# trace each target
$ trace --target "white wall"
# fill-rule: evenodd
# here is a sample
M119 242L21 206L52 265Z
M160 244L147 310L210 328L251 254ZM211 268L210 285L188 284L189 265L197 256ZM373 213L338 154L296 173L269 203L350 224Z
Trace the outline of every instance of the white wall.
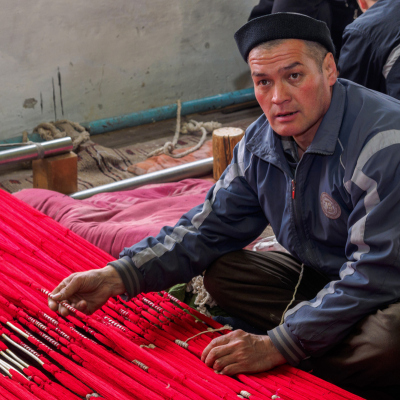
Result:
M251 86L247 67L236 49L233 34L246 20L256 0L35 0L0 0L0 140L20 136L23 130L30 132L38 123L63 117L79 122L85 122L129 113L174 103L178 98L185 101L241 89ZM61 80L62 97L60 93L59 76Z

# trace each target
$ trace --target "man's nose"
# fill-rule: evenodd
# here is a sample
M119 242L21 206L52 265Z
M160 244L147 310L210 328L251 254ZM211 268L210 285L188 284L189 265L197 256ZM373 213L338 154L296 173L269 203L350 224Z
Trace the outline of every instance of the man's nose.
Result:
M281 82L275 82L273 89L272 98L272 102L276 104L281 104L285 102L286 101L290 100L290 94L285 84Z

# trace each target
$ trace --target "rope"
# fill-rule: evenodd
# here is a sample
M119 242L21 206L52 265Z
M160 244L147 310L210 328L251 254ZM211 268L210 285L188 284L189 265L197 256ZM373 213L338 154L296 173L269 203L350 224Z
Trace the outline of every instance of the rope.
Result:
M22 142L18 143L12 143L0 144L0 149L3 148L17 148L26 146L30 145L34 145L36 147L37 151L37 159L43 159L45 155L45 150L43 146L39 143L28 140L28 133L29 132L25 131L23 133ZM23 163L26 167L30 168L31 164L30 162L23 162Z
M39 143L33 143L33 142L30 144L34 144L36 147L38 154L37 158L39 159L43 159L45 155L45 150L43 146Z
M188 292L192 292L197 295L194 303L199 311L203 314L209 316L211 315L206 306L208 305L211 308L217 305L217 303L207 291L204 285L204 280L203 276L199 275L199 276L195 277L187 284L186 291Z
M284 316L287 311L294 301L298 288L299 287L303 276L304 270L304 264L302 264L301 267L301 269L298 281L295 287L295 288L292 299L291 300L286 308L283 313L282 316L280 323L280 325L283 324L284 320Z
M188 345L187 342L192 339L203 334L208 333L217 332L223 330L231 330L233 329L230 325L226 325L220 328L209 328L206 330L198 333L191 337L190 337L184 341L179 340L175 340L175 343L181 346L182 347L187 348Z
M58 121L46 123L42 123L35 127L33 131L39 134L41 138L46 140L46 141L65 137L70 136L73 142L73 151L77 150L80 145L90 139L90 134L80 124L67 120L58 120Z
M175 133L172 141L168 141L161 147L155 150L148 154L148 158L156 155L165 154L173 158L181 158L199 149L203 145L207 138L207 134L212 132L213 130L222 126L223 125L215 121L205 122L199 122L194 120L190 120L189 123L184 123L181 130L181 102L179 99L177 102L177 116ZM181 153L177 154L173 154L174 149L175 149L179 139L180 133L185 134L192 133L202 131L202 135L200 141L196 145L189 149Z

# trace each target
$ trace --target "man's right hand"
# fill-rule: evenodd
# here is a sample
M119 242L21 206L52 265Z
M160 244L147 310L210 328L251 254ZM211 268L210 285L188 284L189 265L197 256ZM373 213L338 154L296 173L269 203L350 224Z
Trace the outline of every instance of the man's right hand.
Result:
M106 267L97 270L95 269L83 272L75 273L63 280L52 292L53 297L48 299L48 306L54 311L59 311L62 316L67 316L70 312L58 302L66 301L72 306L82 312L89 315L105 304L110 297L125 293L125 287L119 274L113 266L107 265Z

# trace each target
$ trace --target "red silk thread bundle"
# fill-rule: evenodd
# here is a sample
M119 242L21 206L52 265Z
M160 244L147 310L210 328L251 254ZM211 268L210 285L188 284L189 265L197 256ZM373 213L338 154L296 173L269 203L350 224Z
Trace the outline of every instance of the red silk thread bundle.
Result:
M74 309L66 319L47 308L47 291L71 273L103 266L113 258L54 221L10 195L0 191L0 204L3 211L0 217L0 332L1 338L0 351L18 352L19 357L23 355L27 365L20 371L14 366L9 370L11 377L0 376L0 395L6 399L70 399L74 400L95 394L107 399L174 399L209 400L247 398L258 400L277 398L289 400L356 400L360 398L302 371L286 365L269 372L251 375L240 374L235 378L217 374L198 359L202 351L212 339L229 331L210 318L201 314L164 292L143 294L132 300L110 299L104 307L89 317ZM27 381L20 373L24 374L31 379Z

